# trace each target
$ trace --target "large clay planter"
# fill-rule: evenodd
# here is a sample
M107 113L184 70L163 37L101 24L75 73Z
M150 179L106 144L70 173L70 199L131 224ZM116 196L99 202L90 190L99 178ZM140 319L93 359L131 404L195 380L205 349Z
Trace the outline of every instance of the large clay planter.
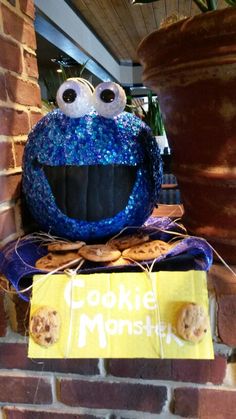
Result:
M173 171L177 177L185 210L184 223L190 233L205 237L228 262L236 264L236 7L195 16L154 32L142 41L138 50L140 60L144 67L143 74L144 83L152 88L158 95L168 139L173 153Z

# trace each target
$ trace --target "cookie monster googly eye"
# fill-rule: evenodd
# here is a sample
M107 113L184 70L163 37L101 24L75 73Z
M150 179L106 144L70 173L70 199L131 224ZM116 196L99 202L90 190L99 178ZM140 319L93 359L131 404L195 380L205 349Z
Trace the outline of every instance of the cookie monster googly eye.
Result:
M71 78L64 82L58 89L56 98L59 107L64 114L72 118L77 118L83 116L91 110L92 102L92 93L91 89L88 84L87 84L81 79Z
M103 82L98 85L95 89L93 96L93 104L98 114L106 118L112 118L117 115L121 113L124 109L126 105L126 96L124 91L122 87L117 84L113 82Z

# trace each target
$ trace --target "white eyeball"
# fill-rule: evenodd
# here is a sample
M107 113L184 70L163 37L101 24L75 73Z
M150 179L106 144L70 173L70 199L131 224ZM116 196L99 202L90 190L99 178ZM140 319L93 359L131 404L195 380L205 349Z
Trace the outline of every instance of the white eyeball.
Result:
M126 105L126 96L123 88L119 85L113 82L103 82L98 85L95 89L93 96L93 105L96 109L97 113L106 118L112 118L117 115L123 111Z
M90 111L92 104L92 93L89 87L85 84L75 79L72 78L65 81L59 88L57 92L56 100L59 107L64 114L72 118L77 118L83 116Z

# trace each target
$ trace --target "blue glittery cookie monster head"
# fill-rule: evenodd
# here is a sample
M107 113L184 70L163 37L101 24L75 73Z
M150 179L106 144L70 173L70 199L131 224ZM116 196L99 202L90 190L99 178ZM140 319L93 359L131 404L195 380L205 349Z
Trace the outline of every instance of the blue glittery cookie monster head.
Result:
M109 237L117 233L127 226L140 226L148 218L156 204L161 182L162 168L159 150L155 140L152 136L149 127L131 113L123 112L125 104L125 95L122 88L114 83L108 82L100 83L92 93L90 86L82 79L69 79L60 86L57 95L59 108L49 113L40 120L30 133L25 149L23 171L23 189L29 209L35 219L43 229L53 234L73 240L81 240L92 241Z

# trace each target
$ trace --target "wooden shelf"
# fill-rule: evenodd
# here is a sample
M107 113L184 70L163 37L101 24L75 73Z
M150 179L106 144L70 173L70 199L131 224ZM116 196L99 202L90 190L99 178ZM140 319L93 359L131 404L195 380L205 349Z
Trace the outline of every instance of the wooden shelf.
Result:
M159 203L158 208L155 208L152 214L153 216L158 217L164 217L177 218L182 217L184 212L183 205L179 204L171 205L164 204L160 204Z

